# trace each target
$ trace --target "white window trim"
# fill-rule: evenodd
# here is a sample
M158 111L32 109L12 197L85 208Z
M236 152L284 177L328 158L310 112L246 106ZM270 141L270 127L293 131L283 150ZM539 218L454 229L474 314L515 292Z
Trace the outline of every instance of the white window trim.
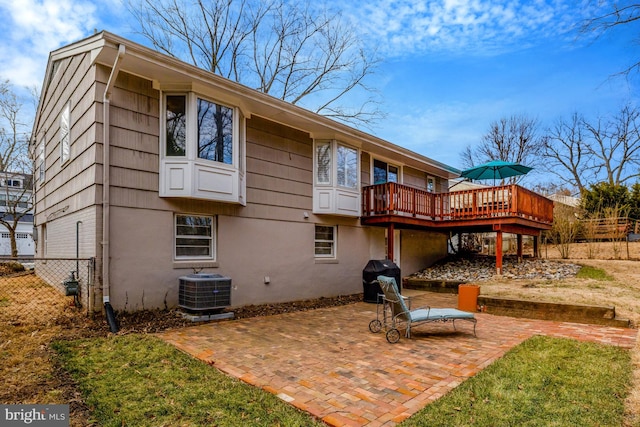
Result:
M206 261L216 261L217 247L216 243L217 239L217 216L183 213L175 213L173 221L173 230L174 234L173 243L173 258L175 262L192 261L197 261L201 260ZM178 256L176 252L177 248L176 242L179 237L177 230L177 218L180 216L187 216L209 218L211 221L211 227L210 248L211 254L208 256Z
M433 193L437 193L438 192L436 186L437 186L437 182L436 177L431 175L427 175L426 180L426 190ZM429 186L430 180L433 184L433 188L429 190Z
M240 107L221 101L215 97L204 95L202 91L196 92L179 89L162 92L160 106L160 127L159 186L159 197L176 197L209 200L238 204L246 206L246 119ZM227 163L204 159L198 157L197 102L198 98L232 109L233 113L232 132L232 156L231 163ZM186 116L185 131L186 142L184 156L167 156L166 125L166 96L186 96L185 112Z
M176 159L183 159L214 164L220 167L232 168L237 170L241 169L240 153L241 137L240 126L241 128L241 112L239 108L220 101L214 98L195 92L165 92L162 97L161 124L162 157L167 160ZM233 110L232 137L232 163L227 163L219 162L198 157L197 104L197 99L200 99L226 107ZM166 109L167 105L166 100L167 96L186 96L186 106L185 110L186 118L186 137L185 156L168 156L166 152Z
M334 139L320 139L314 141L313 151L314 161L314 186L319 187L333 187L342 189L348 191L361 191L361 150L353 145ZM356 151L356 172L357 182L354 188L341 185L338 184L338 169L337 165L338 157L338 146L342 146ZM318 169L317 147L322 144L330 144L330 165L329 182L319 182L318 177L319 167Z
M338 228L336 225L318 224L314 224L314 258L321 260L328 260L337 259L337 250L338 232ZM333 228L333 240L328 240L316 239L315 233L318 226L322 227ZM328 242L332 243L332 254L318 254L315 252L316 242Z
M374 185L375 180L374 175L374 170L375 170L374 166L375 160L383 162L387 164L387 174L388 172L388 166L393 166L398 168L398 184L403 184L403 171L404 165L393 160L386 158L372 155L370 163L370 179L371 185Z
M64 108L61 114L60 119L60 154L61 164L66 163L70 158L70 150L71 140L70 136L71 128L70 107L70 103L67 103ZM68 132L64 133L64 128L66 124L67 131Z
M45 178L45 146L46 146L44 137L42 137L39 147L38 160L38 169L39 173L38 175L38 179L40 182L44 182Z
M314 142L314 184L317 186L333 186L333 171L334 169L333 164L335 160L335 156L333 147L334 145L331 140L319 140ZM329 145L329 166L328 181L319 181L318 176L319 172L318 153L318 147L321 145Z

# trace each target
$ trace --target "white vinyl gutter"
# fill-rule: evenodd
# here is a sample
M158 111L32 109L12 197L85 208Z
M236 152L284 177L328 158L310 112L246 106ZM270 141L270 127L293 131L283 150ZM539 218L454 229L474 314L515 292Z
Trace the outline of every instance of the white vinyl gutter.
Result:
M125 44L120 44L118 48L118 53L111 71L106 87L103 98L103 174L102 229L103 233L102 240L102 280L103 304L110 304L110 248L109 244L110 230L110 118L109 114L110 110L110 101L111 93L120 70L121 64L121 60L125 54Z

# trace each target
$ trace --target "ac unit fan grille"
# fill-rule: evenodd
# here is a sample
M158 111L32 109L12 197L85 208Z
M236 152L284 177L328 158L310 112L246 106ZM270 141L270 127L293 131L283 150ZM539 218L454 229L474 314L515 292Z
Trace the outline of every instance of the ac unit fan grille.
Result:
M188 310L200 311L221 309L231 305L231 279L220 275L208 274L196 274L185 276L179 278L179 306Z

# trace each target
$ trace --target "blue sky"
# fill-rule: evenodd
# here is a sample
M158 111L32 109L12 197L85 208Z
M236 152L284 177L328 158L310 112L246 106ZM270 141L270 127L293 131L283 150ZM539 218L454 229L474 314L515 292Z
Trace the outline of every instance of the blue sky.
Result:
M375 77L369 83L381 92L386 117L370 133L455 167L461 167L460 154L466 146L478 143L493 121L516 114L522 114L538 119L542 130L560 117L567 117L575 111L594 118L614 113L626 103L636 104L640 80L612 76L635 62L640 56L637 40L640 32L637 26L626 26L595 40L577 33L576 28L583 18L594 12L588 2L565 0L517 1L504 0L356 0L349 2L331 0L344 9L344 18L351 20L368 44L376 46L383 61ZM144 44L134 33L130 16L118 0L106 0L98 3L82 0L0 0L0 12L4 18L0 23L0 79L10 79L16 86L41 86L49 51L104 29Z

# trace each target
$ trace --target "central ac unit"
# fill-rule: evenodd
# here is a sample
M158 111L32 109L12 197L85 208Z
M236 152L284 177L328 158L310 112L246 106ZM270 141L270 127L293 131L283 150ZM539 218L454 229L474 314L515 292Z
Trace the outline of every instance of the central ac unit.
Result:
M198 311L209 311L222 309L231 305L231 278L215 274L198 273L180 277L179 280L179 306L187 310Z

